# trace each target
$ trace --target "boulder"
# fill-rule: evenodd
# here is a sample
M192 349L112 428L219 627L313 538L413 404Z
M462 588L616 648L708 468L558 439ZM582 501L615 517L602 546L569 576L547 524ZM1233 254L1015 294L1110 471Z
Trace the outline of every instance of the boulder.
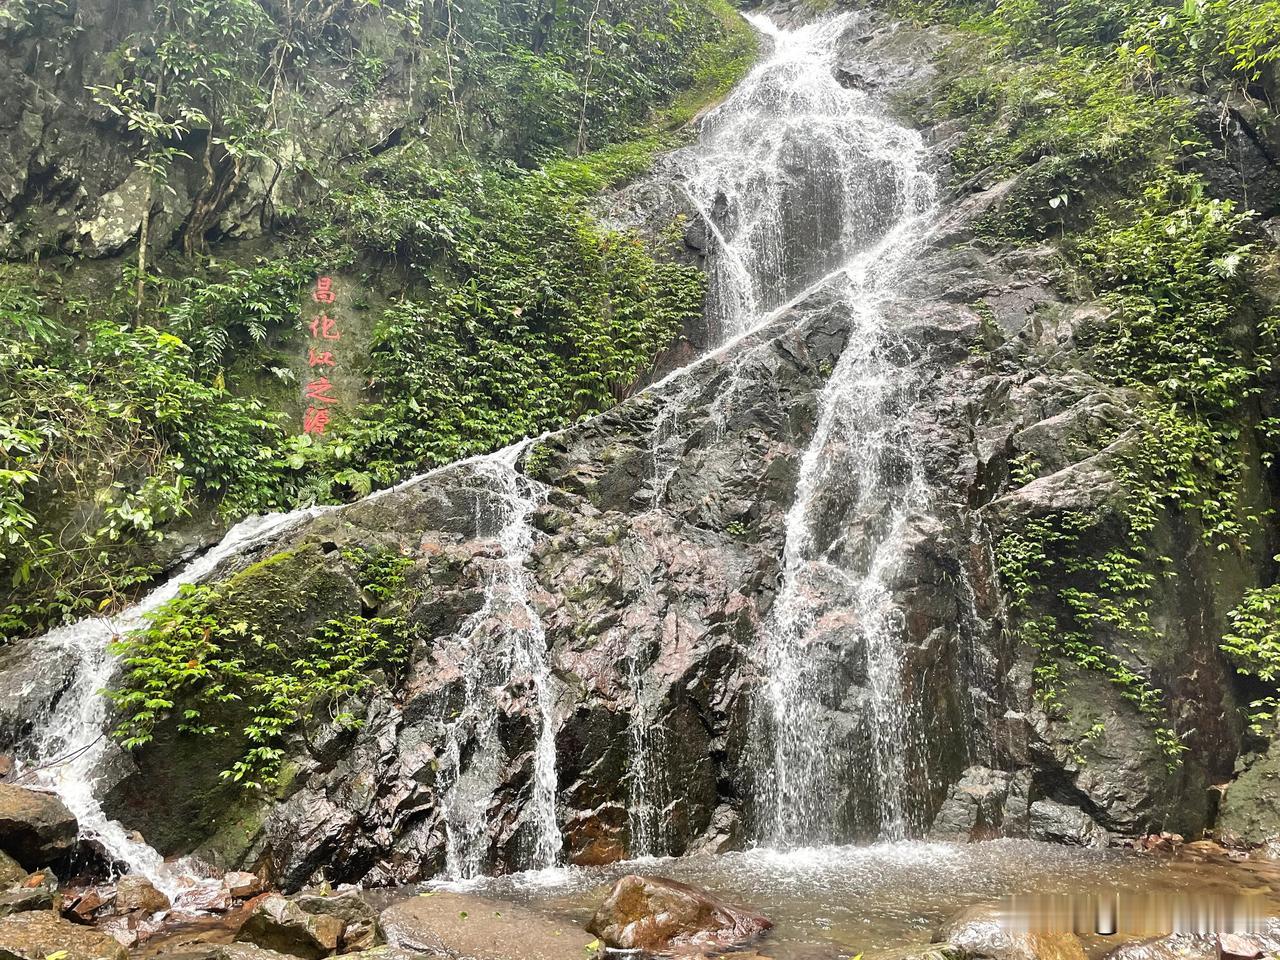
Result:
M259 946L311 960L319 960L338 950L345 926L342 920L334 916L308 913L302 907L280 894L268 894L255 904L237 937L238 941L248 941Z
M1050 800L1038 800L1030 807L1031 839L1082 846L1106 847L1108 840L1107 832L1094 821L1081 809Z
M167 910L172 906L169 898L155 887L146 877L139 875L127 875L120 878L116 885L115 909L117 913L130 913L136 911L152 914Z
M228 892L233 898L242 899L248 899L265 891L265 883L255 874L243 871L233 871L226 874L223 879Z
M31 874L21 882L0 893L0 917L31 911L57 909L60 905L57 877L47 870Z
M1125 944L1109 952L1104 960L1258 960L1262 957L1280 955L1280 921L1274 918L1267 921L1260 930L1248 933L1194 934L1176 934Z
M1009 796L1012 774L975 765L967 769L940 809L930 830L929 837L934 840L961 841L987 839L1002 835L1005 802Z
M666 878L644 877L635 874L622 877L616 882L591 920L588 930L609 946L624 949L638 949L648 952L678 952L681 948L718 949L744 945L772 927L771 921L746 909L726 904L695 888Z
M997 909L989 905L980 905L958 912L940 931L934 940L945 944L944 953L948 948L971 960L1085 960L1086 955L1078 937L1071 933L1054 934L1019 933L1002 923Z
M7 784L0 784L0 848L5 850L22 865L33 870L47 865L69 854L75 846L78 834L78 825L74 816L56 796Z
M423 952L430 956L466 957L470 960L583 960L590 937L572 923L548 917L525 907L463 894L436 892L398 902L382 912L379 922L391 950L376 950L366 956L371 960L387 954L390 960L400 960L395 950Z
M8 886L22 881L27 877L28 871L14 859L0 850L0 887Z
M302 894L292 898L295 905L311 915L334 917L341 921L344 927L340 940L340 948L344 953L359 950L367 950L380 944L378 928L378 912L354 890L332 895Z
M128 960L128 955L124 947L115 939L97 930L64 920L50 910L16 914L0 919L0 960L45 960L51 955L57 954L61 960Z

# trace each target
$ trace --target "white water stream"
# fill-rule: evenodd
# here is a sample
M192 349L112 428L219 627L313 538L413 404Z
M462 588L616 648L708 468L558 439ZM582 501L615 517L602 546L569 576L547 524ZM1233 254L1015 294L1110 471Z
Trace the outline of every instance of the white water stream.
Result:
M445 801L448 876L455 879L474 879L488 872L490 805L503 776L504 751L496 738L504 705L522 697L531 700L536 726L531 793L523 815L533 841L524 861L531 870L555 866L562 843L556 813L556 766L553 688L544 629L531 599L532 578L526 566L535 541L530 519L545 494L540 485L517 470L517 461L528 445L527 441L471 463L488 490L477 500L476 537L496 540L500 553L488 574L483 605L463 623L455 635L462 643L463 707L450 723L445 776L452 778ZM471 743L475 745L468 762L463 755Z

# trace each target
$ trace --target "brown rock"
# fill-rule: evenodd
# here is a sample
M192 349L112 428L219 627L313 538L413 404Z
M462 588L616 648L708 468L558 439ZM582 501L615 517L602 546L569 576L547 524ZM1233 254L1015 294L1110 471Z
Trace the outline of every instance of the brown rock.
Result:
M28 871L15 860L0 850L0 888L19 883L27 877Z
M253 907L237 938L268 949L291 954L311 960L320 960L338 949L345 927L344 922L336 916L307 913L302 907L280 894L270 894L261 898Z
M140 875L127 875L120 878L116 885L115 912L122 914L138 911L151 914L170 909L171 905L169 898L155 887L147 878Z
M71 852L77 840L78 826L76 819L61 801L54 795L0 783L0 847L26 868L33 870L46 866Z
M52 954L60 954L63 960L129 960L125 948L112 937L94 929L65 921L49 910L17 914L0 919L0 958L7 960L44 960Z
M397 903L382 912L379 922L393 955L399 950L424 952L429 956L456 956L479 960L584 960L590 937L574 924L546 916L526 907L456 893L436 892Z
M114 892L109 888L88 887L80 891L70 898L64 912L69 912L79 919L86 922L90 921L95 914L114 900Z
M224 913L231 909L232 896L224 884L207 882L193 882L188 888L178 892L176 900L178 906L191 911L198 911Z
M248 899L265 891L265 885L261 878L252 873L240 871L228 872L224 877L224 883L232 897L238 899Z
M772 922L761 915L723 903L696 888L664 878L627 875L618 880L594 915L587 929L611 947L659 952L678 951L682 948L724 948L748 943L773 926Z
M1024 933L1010 929L1002 923L996 910L990 906L980 905L959 912L944 927L937 938L966 956L986 958L986 960L1085 960L1086 955L1078 937L1069 933Z

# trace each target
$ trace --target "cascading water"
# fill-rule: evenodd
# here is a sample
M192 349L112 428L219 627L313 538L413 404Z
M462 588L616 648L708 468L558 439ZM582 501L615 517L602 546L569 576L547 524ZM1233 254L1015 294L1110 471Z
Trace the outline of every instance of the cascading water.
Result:
M849 839L848 794L854 789L874 795L873 829L884 839L902 838L909 829L913 716L904 688L900 612L894 609L890 583L902 560L905 528L927 505L921 460L905 421L914 397L906 350L887 326L883 305L892 297L894 276L922 235L935 194L919 135L888 120L865 93L842 86L835 75L842 37L857 21L848 13L794 30L782 30L761 16L751 19L773 42L772 53L705 123L700 143L676 159L688 170L685 189L711 228L711 320L722 341L761 325L792 304L802 320L806 293L824 289L822 310L850 318L850 338L822 396L819 424L802 461L796 496L787 518L782 584L761 641L765 682L761 729L773 750L759 762L762 840L782 846ZM835 748L840 661L860 652L865 676L859 713L865 718L866 750L846 757ZM731 378L716 406L732 406L736 379Z
M856 20L850 13L792 30L782 30L764 15L747 17L772 42L772 51L703 123L698 143L671 158L689 196L711 232L709 319L714 343L724 343L760 324L769 314L846 263L893 227L906 208L888 209L893 194L901 192L903 156L917 147L911 134L874 111L866 94L843 87L835 77L841 37Z
M471 467L485 484L477 509L477 537L497 540L501 555L488 575L483 605L456 631L463 650L463 709L450 723L446 765L453 778L445 800L448 875L456 880L482 877L488 867L489 807L501 779L504 754L497 735L503 707L520 696L520 686L531 700L537 726L531 793L524 815L533 841L524 865L536 870L556 864L562 842L556 814L556 767L553 688L544 629L530 596L531 579L525 567L534 544L530 518L541 502L543 492L537 483L517 470L517 461L528 445L528 441L471 462Z
M37 718L28 741L20 748L18 781L55 792L78 819L82 836L97 841L113 860L127 865L131 872L143 874L172 897L179 894L178 878L156 851L105 814L96 795L107 750L108 703L103 693L119 667L109 648L113 641L144 624L145 616L175 597L182 586L203 580L227 559L246 552L263 541L278 535L321 512L320 508L250 518L235 526L219 544L115 618L93 618L53 630L39 641L41 656L55 662L66 659L70 667L71 683L42 717Z

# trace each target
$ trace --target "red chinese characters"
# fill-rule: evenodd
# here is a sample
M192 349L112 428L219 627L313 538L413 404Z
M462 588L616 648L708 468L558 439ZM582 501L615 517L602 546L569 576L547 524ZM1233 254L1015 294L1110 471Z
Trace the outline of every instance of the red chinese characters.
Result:
M304 399L307 405L303 418L303 433L319 436L324 434L331 418L330 409L338 404L331 379L326 375L313 377L304 387ZM318 367L335 368L337 364L333 351L322 348L326 342L336 342L342 339L336 320L323 310L312 318L308 326L312 340L320 343L319 349L315 342L308 347L308 367L313 369ZM315 303L328 306L335 303L336 297L332 277L323 276L318 279L310 296Z

